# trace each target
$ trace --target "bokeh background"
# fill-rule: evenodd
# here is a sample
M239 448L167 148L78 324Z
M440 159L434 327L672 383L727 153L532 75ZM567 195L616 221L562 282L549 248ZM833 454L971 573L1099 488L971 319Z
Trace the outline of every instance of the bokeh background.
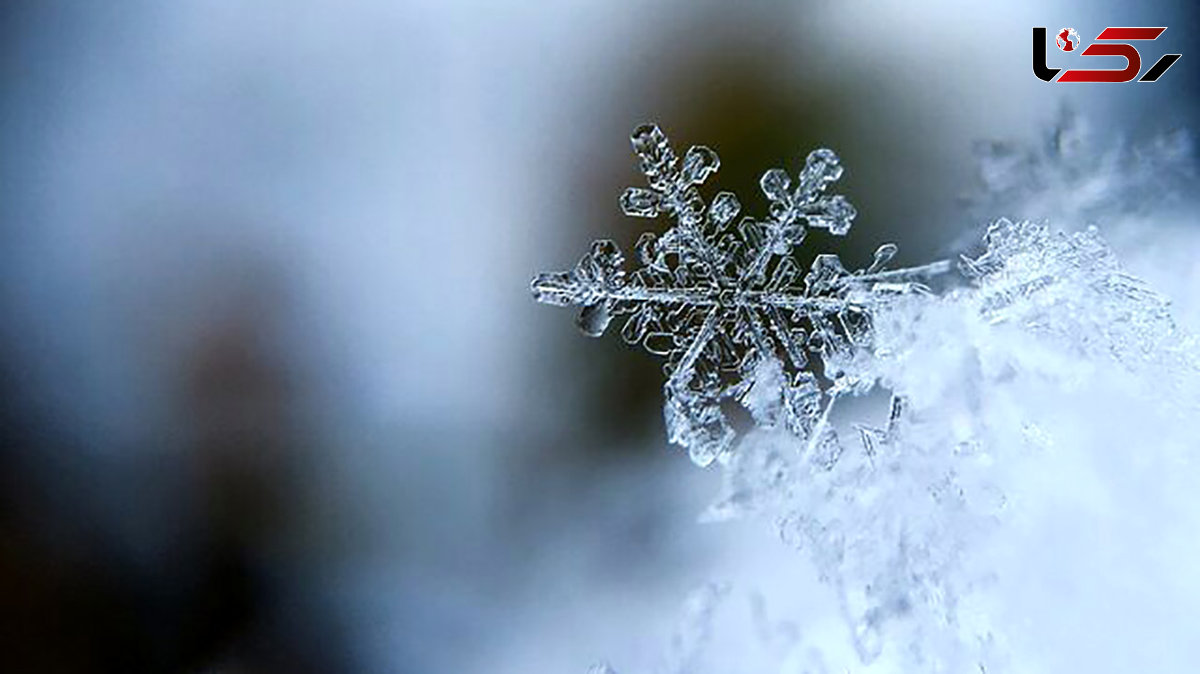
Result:
M650 223L620 217L616 196L638 178L626 136L641 121L659 121L678 146L706 143L723 158L717 182L759 213L757 176L774 165L795 171L813 146L834 147L849 170L840 184L861 213L847 240L809 239L860 264L881 241L899 242L903 264L953 254L985 221L962 206L978 181L973 143L983 138L1036 142L1065 107L1086 114L1101 138L1197 125L1197 9L1189 2L762 2L579 0L511 4L436 0L86 2L8 0L0 12L0 570L0 670L15 672L565 672L605 656L660 647L685 589L744 557L746 531L694 524L716 481L664 442L659 363L614 339L584 340L568 312L535 305L527 290L532 273L569 267L595 236L610 236L627 249ZM1110 24L1171 27L1145 54L1173 51L1185 56L1157 85L1077 86L1044 84L1030 72L1030 27L1074 26L1086 40Z

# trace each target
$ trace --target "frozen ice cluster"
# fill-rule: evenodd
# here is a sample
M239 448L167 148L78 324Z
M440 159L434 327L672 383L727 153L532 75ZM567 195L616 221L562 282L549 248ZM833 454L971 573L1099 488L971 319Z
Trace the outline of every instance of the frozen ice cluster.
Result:
M698 146L677 158L658 127L645 126L632 139L650 188L630 188L620 200L627 215L672 218L664 235L643 234L631 273L613 242L598 241L573 270L536 276L532 289L538 301L581 307L580 326L598 336L615 317L624 318L623 337L666 358L665 413L671 441L687 448L695 463L722 465L723 488L704 518L767 521L785 544L800 551L832 599L812 601L800 617L793 646L744 662L744 671L808 674L1194 671L1200 647L1193 637L1200 585L1190 568L1199 534L1200 344L1175 323L1168 300L1125 271L1095 226L1065 233L1044 222L996 220L971 255L912 269L887 270L895 245L881 245L870 268L848 272L834 255L819 255L808 271L799 270L791 253L814 227L845 235L856 212L843 197L827 194L843 169L829 150L813 151L795 182L780 169L767 172L760 183L770 205L767 217L742 217L736 197L720 192L707 205L697 189L720 165L714 151ZM985 165L990 189L1003 192L1024 181L1091 181L1074 162L1012 148L1010 166ZM738 649L713 628L715 592L690 613L688 664L669 671L728 672L704 657L704 648ZM845 419L834 412L835 401L875 392L891 402L874 420ZM728 415L731 403L747 409L754 425L738 437ZM1185 183L1195 176L1181 159L1169 179ZM949 279L936 294L927 284L933 275ZM842 632L824 630L831 616Z
M827 417L838 396L870 389L871 381L862 378L856 362L870 346L870 315L875 308L902 296L926 291L920 280L950 268L945 261L913 269L887 270L887 264L898 250L894 244L880 245L869 268L849 273L834 254L818 255L807 273L798 266L792 254L814 227L845 236L857 212L843 196L825 194L844 172L838 157L827 148L812 151L795 182L783 169L771 169L761 176L761 189L770 202L768 217L737 217L742 208L734 194L720 191L707 206L698 189L721 165L717 154L709 148L695 145L679 159L659 127L650 124L634 130L632 142L649 188L631 187L620 198L624 213L637 217L668 216L674 223L661 237L647 231L636 244L637 269L627 274L622 253L612 240L597 240L571 271L539 274L531 284L535 298L544 303L581 306L578 323L587 335L600 336L615 317L623 317L622 338L666 358L665 413L669 439L687 449L693 461L702 466L731 457L736 435L725 408L730 402L746 407L758 428L786 427L831 466L841 449Z

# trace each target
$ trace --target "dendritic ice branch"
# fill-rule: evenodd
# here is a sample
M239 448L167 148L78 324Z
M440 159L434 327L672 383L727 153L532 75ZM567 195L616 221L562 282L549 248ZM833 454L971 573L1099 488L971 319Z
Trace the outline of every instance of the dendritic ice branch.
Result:
M538 274L530 284L536 300L549 304L581 307L578 324L587 335L600 336L615 317L624 317L623 339L666 358L665 417L670 441L687 449L692 460L702 466L729 458L737 435L728 413L730 405L742 405L761 429L782 426L805 440L814 459L832 466L841 449L827 416L839 395L861 392L872 385L853 364L870 352L872 311L896 297L927 290L921 281L951 269L948 261L893 271L885 267L898 250L894 244L880 245L869 268L848 272L835 254L818 254L807 273L802 271L793 254L812 227L846 235L857 212L844 196L826 193L844 172L838 156L826 148L811 152L795 181L782 169L771 169L762 176L760 187L770 202L768 218L737 217L742 208L734 193L720 192L707 204L698 189L721 165L715 151L696 145L679 158L658 126L644 124L630 136L649 186L628 188L619 200L625 215L650 218L666 215L673 223L663 234L644 233L635 246L637 266L627 273L623 254L613 240L598 240L571 271Z

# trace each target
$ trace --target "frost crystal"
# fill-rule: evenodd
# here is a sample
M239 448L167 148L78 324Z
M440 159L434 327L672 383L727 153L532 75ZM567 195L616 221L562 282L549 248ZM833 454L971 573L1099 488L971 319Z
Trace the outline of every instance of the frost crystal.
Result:
M744 406L760 428L782 427L807 441L812 458L829 466L840 456L840 446L827 417L839 395L862 392L873 383L862 378L857 363L871 347L871 312L898 297L926 290L920 281L950 268L945 261L910 269L885 270L897 249L893 243L880 246L869 268L848 272L835 254L819 254L806 274L795 261L792 250L804 241L809 228L827 229L832 235L846 235L857 212L843 196L826 193L843 172L838 156L826 148L811 152L795 181L782 169L768 170L759 183L770 203L769 218L735 221L742 207L734 194L720 191L707 206L698 188L720 167L714 150L694 145L680 160L657 125L637 127L630 139L649 187L629 187L619 200L625 215L650 218L665 215L674 223L661 235L643 233L636 245L637 268L627 274L622 253L612 240L598 240L571 271L539 274L531 283L535 299L548 304L581 306L578 324L587 335L600 336L615 317L625 317L622 338L666 358L665 417L670 441L686 448L693 461L702 466L729 459L736 435L726 408L730 402Z
M865 452L850 452L828 471L804 461L793 440L773 433L750 434L725 468L722 494L705 515L710 521L751 516L768 520L786 543L805 552L837 597L837 608L848 625L855 658L865 665L885 658L895 670L881 666L880 671L947 672L1033 670L1007 666L1001 647L1006 632L978 602L1003 579L984 553L1013 517L1033 518L1030 478L1076 442L1108 461L1123 454L1115 447L1092 447L1094 426L1106 425L1091 409L1096 403L1126 407L1106 424L1119 427L1145 417L1169 420L1160 430L1135 432L1135 453L1164 451L1147 440L1166 437L1167 457L1200 412L1200 363L1196 342L1175 326L1165 300L1123 270L1095 228L1072 234L1056 232L1044 224L1000 220L988 229L982 254L962 259L961 269L970 284L941 296L912 296L881 308L875 317L876 373L895 393L888 423L882 428L860 427ZM1047 488L1059 499L1064 488Z
M627 275L615 243L600 240L572 271L536 277L532 291L541 302L581 306L580 325L598 336L615 316L625 316L624 337L667 358L666 414L670 436L699 463L722 462L723 487L705 519L753 518L768 522L785 543L803 552L832 598L805 594L804 618L775 661L744 664L745 635L720 622L725 586L710 585L692 596L663 672L728 672L727 659L747 671L829 672L928 672L1133 671L1151 642L1158 657L1200 595L1188 564L1166 564L1191 558L1200 512L1193 507L1200 469L1194 458L1200 411L1200 342L1177 324L1166 299L1125 271L1095 226L1070 234L1037 222L996 219L987 230L982 251L960 259L961 283L933 295L920 281L949 269L948 263L884 272L896 248L882 245L868 269L849 273L834 255L819 255L802 279L792 252L814 226L845 235L855 213L845 198L826 193L842 172L836 156L825 149L812 153L795 183L780 169L767 172L760 183L771 205L767 219L742 218L735 196L720 192L707 207L697 187L720 165L713 151L694 147L679 161L657 127L642 127L633 136L650 188L630 188L621 199L626 213L646 218L666 213L674 223L661 237L641 236L637 268ZM1195 171L1185 135L1144 150L1099 151L1078 139L1071 121L1036 152L991 145L984 179L1013 214L1046 205L1039 184L1052 184L1068 221L1090 221L1094 213L1125 218L1194 190ZM842 452L829 413L837 398L878 385L893 392L886 423L856 426L863 450ZM756 423L734 452L728 402L742 406ZM1192 671L1196 650L1175 647L1161 671ZM786 574L760 579L782 597L792 581Z

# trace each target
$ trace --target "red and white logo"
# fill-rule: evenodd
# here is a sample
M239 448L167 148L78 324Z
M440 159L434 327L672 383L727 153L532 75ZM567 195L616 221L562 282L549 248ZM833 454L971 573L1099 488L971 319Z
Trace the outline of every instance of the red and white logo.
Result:
M1141 71L1141 53L1131 42L1146 42L1156 40L1168 28L1164 27L1109 27L1104 29L1091 44L1078 53L1082 56L1119 56L1126 60L1126 66L1121 69L1070 69L1057 76L1062 69L1047 67L1047 31L1045 27L1033 27L1033 69L1035 76L1047 82L1068 83L1120 83L1133 81ZM1138 82L1155 82L1180 58L1181 54L1164 54L1139 78ZM1055 36L1056 44L1061 51L1069 53L1077 52L1081 42L1074 28L1063 28Z

